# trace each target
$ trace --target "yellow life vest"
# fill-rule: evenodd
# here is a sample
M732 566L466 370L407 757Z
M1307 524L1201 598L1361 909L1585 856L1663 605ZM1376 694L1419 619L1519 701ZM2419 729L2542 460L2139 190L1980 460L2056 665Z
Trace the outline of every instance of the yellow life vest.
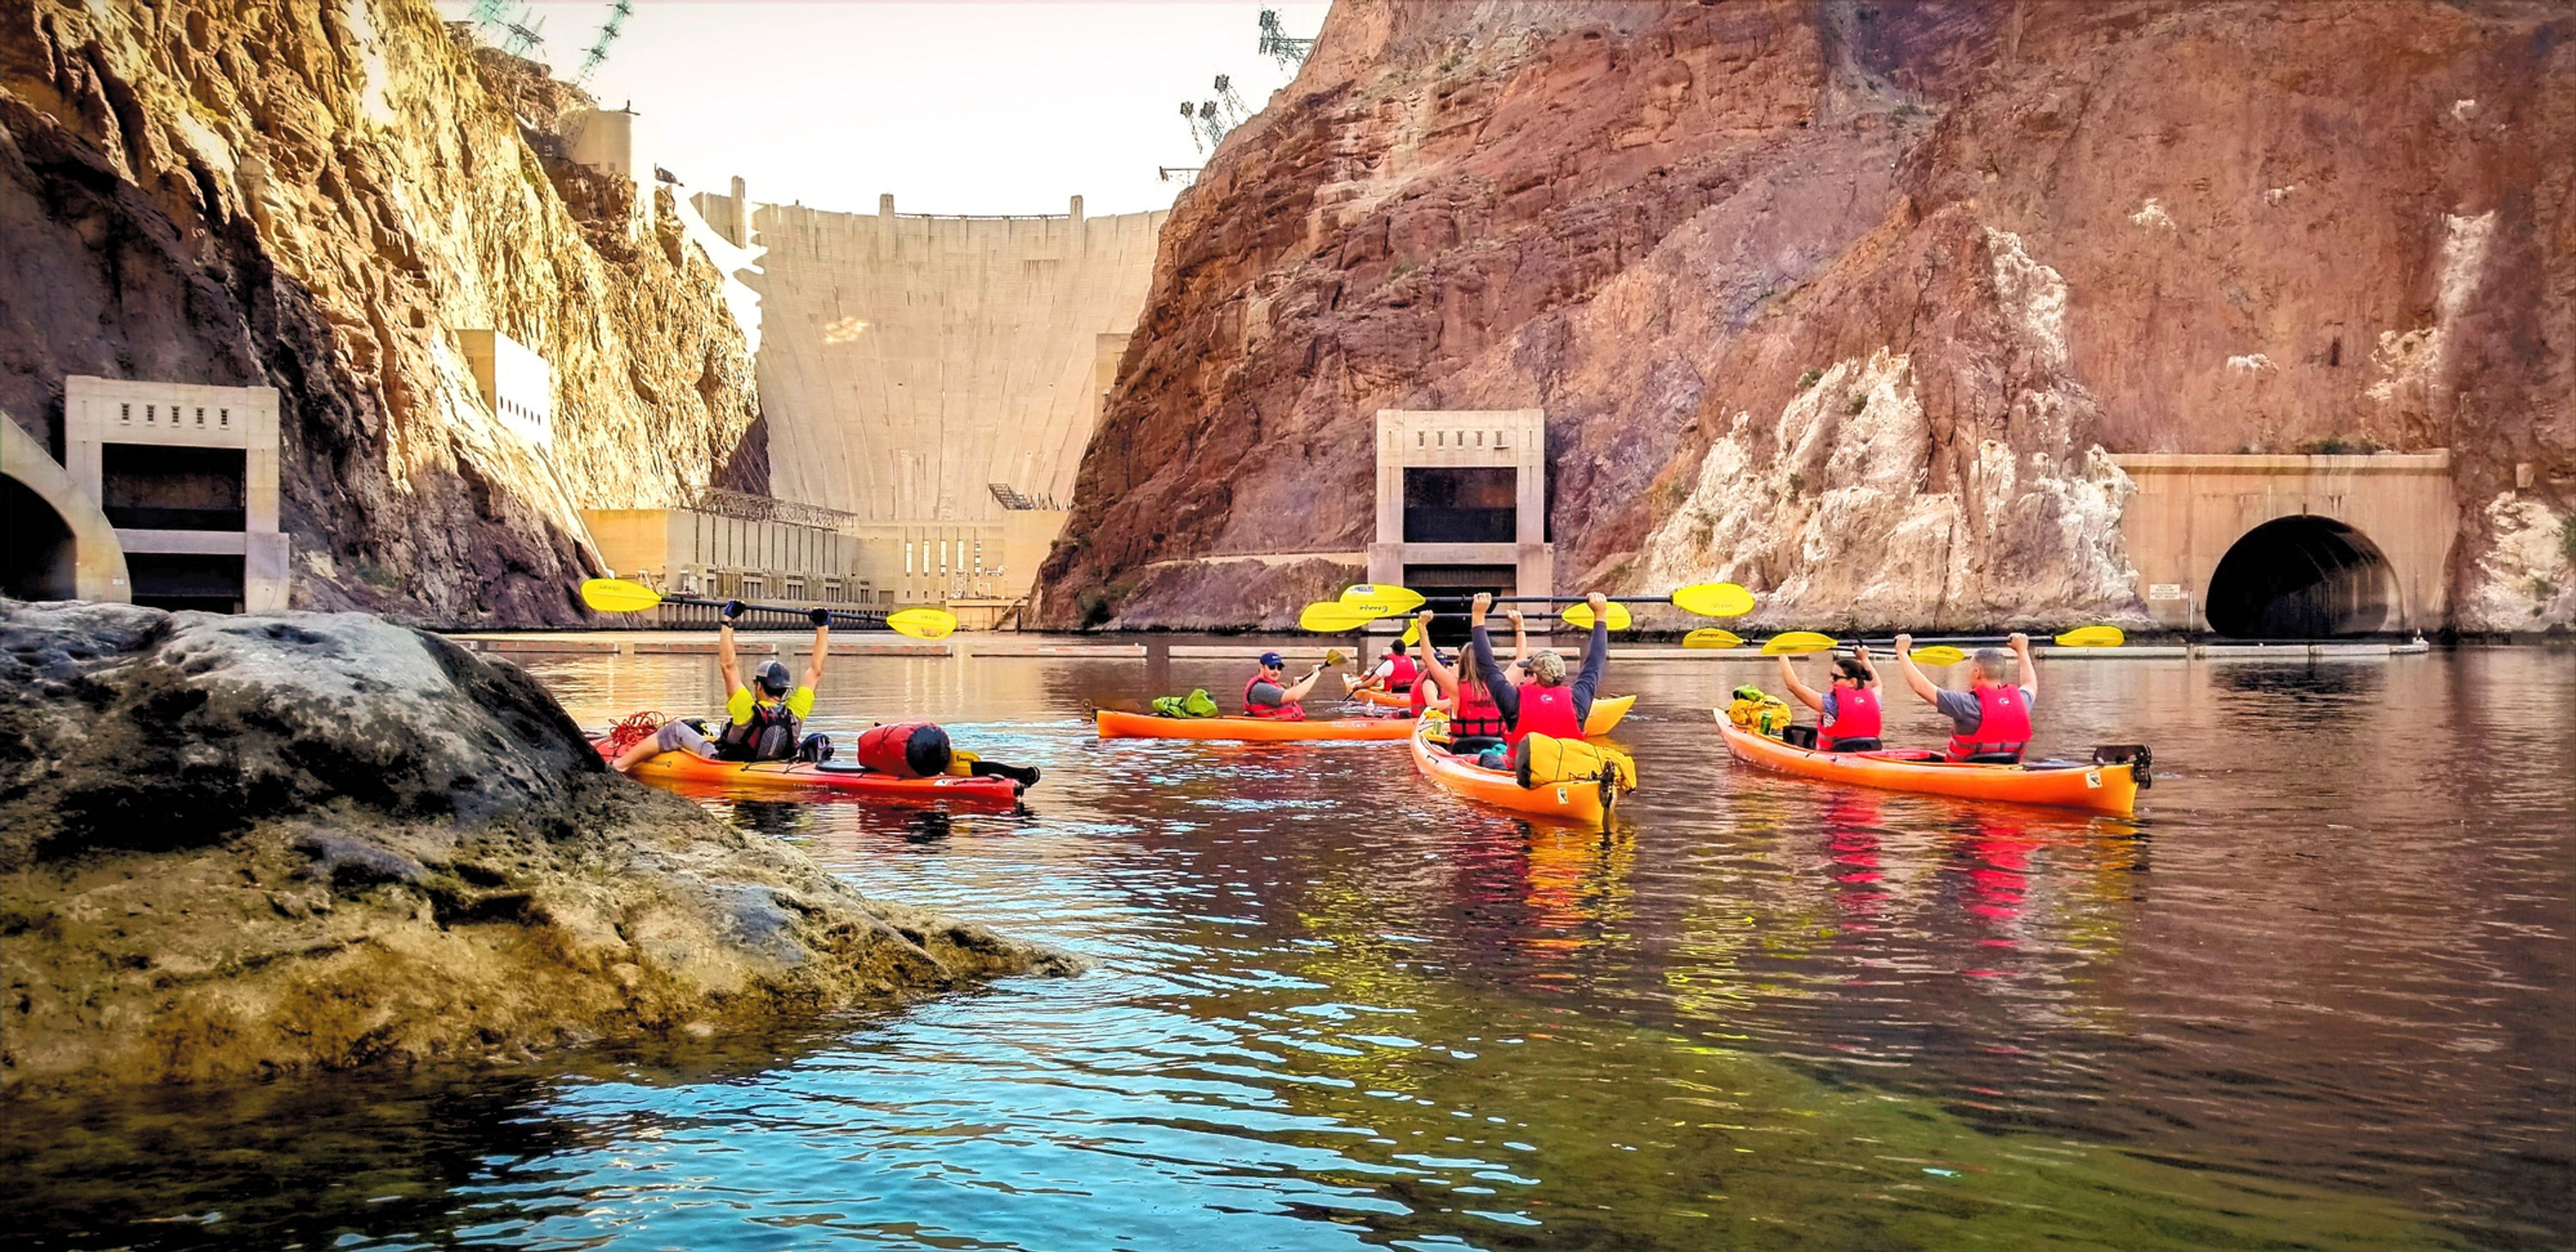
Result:
M1792 711L1784 700L1749 687L1741 688L1726 710L1730 722L1740 729L1777 739L1792 721Z

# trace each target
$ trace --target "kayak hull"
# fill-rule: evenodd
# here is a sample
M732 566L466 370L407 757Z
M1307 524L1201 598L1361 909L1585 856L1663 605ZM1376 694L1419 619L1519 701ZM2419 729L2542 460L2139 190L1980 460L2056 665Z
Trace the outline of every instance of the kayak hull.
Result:
M1410 740L1417 769L1438 787L1469 800L1523 814L1597 829L1602 827L1611 808L1603 802L1602 787L1596 783L1571 783L1524 789L1510 772L1486 769L1449 754L1429 742L1429 736L1440 724L1438 720L1426 718L1416 727Z
M710 760L685 752L666 752L638 764L629 775L642 780L779 791L826 792L894 801L930 802L961 801L1007 805L1014 803L1025 788L1010 778L942 776L927 778L906 778L870 771L837 769L806 762L738 762ZM605 760L615 757L603 739L592 741Z
M1965 799L2075 809L2119 816L2133 815L2137 788L2131 765L2124 763L2037 769L2022 765L1981 765L1904 759L1885 753L1839 753L1812 751L1738 729L1719 708L1714 714L1730 753L1739 761L1765 770L1828 782Z
M1176 718L1101 708L1094 714L1098 738L1181 739L1246 742L1393 741L1407 737L1413 724L1411 719L1383 718L1349 718L1330 720L1284 721L1240 717Z

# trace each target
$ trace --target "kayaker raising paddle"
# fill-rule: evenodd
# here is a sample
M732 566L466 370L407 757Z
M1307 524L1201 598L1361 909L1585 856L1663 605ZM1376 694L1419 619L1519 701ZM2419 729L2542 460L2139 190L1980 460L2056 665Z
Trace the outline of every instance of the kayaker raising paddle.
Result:
M713 742L687 721L672 720L621 753L611 765L621 772L631 772L635 766L664 752L684 751L706 759L737 761L785 760L796 756L804 739L802 727L813 706L828 652L829 611L816 607L807 615L816 627L811 657L800 684L790 690L788 669L775 659L764 663L747 686L740 671L732 624L745 607L737 599L722 606L717 658L726 687L728 723Z
M1939 688L1917 666L1911 656L1912 635L1903 633L1894 638L1894 655L1912 691L1953 721L1954 733L1947 746L1946 757L1953 762L2018 763L2033 736L2031 714L2037 691L2036 673L2027 636L2016 632L2008 637L2009 653L1989 647L1970 655L1971 688L1967 693ZM2012 670L2018 658L2018 684Z
M1816 750L1824 751L1874 751L1882 749L1882 711L1879 698L1879 679L1865 646L1855 646L1849 655L1835 658L1827 690L1821 694L1800 681L1788 655L1779 656L1783 684L1794 698L1818 714Z
M1490 593L1478 593L1471 603L1469 661L1507 721L1506 741L1515 744L1533 732L1560 739L1580 740L1606 661L1608 626L1607 599L1596 591L1586 596L1593 622L1582 669L1569 685L1564 658L1553 649L1543 649L1527 659L1530 682L1516 687L1494 656L1485 623L1493 598Z

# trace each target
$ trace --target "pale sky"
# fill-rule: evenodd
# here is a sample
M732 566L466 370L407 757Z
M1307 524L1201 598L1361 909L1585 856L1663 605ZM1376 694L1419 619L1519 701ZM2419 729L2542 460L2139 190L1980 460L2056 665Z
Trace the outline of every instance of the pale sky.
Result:
M1154 3L780 2L776 0L638 0L610 57L585 86L609 108L631 103L657 133L658 163L696 190L724 191L735 174L745 177L753 200L874 213L880 193L892 193L900 213L1062 213L1075 193L1092 215L1167 207L1181 184L1157 180L1156 167L1202 164L1178 104L1210 97L1213 76L1224 72L1255 111L1290 75L1256 50L1259 10L1277 8L1288 35L1312 38L1329 5L1268 0L1162 0ZM610 10L608 0L548 0L530 5L548 43L532 56L569 78ZM438 0L450 19L468 16L471 0Z

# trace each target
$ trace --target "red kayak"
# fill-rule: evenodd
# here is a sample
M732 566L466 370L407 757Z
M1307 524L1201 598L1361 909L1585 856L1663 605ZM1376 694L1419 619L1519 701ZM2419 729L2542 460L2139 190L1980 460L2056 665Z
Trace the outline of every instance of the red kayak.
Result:
M854 763L835 761L816 763L797 761L740 762L712 760L676 750L660 754L637 765L631 775L639 779L791 791L823 791L890 800L929 801L970 801L1005 804L1014 803L1025 788L1013 779L996 776L969 777L950 775L914 778L868 770ZM616 754L603 736L591 740L604 759L613 760Z

